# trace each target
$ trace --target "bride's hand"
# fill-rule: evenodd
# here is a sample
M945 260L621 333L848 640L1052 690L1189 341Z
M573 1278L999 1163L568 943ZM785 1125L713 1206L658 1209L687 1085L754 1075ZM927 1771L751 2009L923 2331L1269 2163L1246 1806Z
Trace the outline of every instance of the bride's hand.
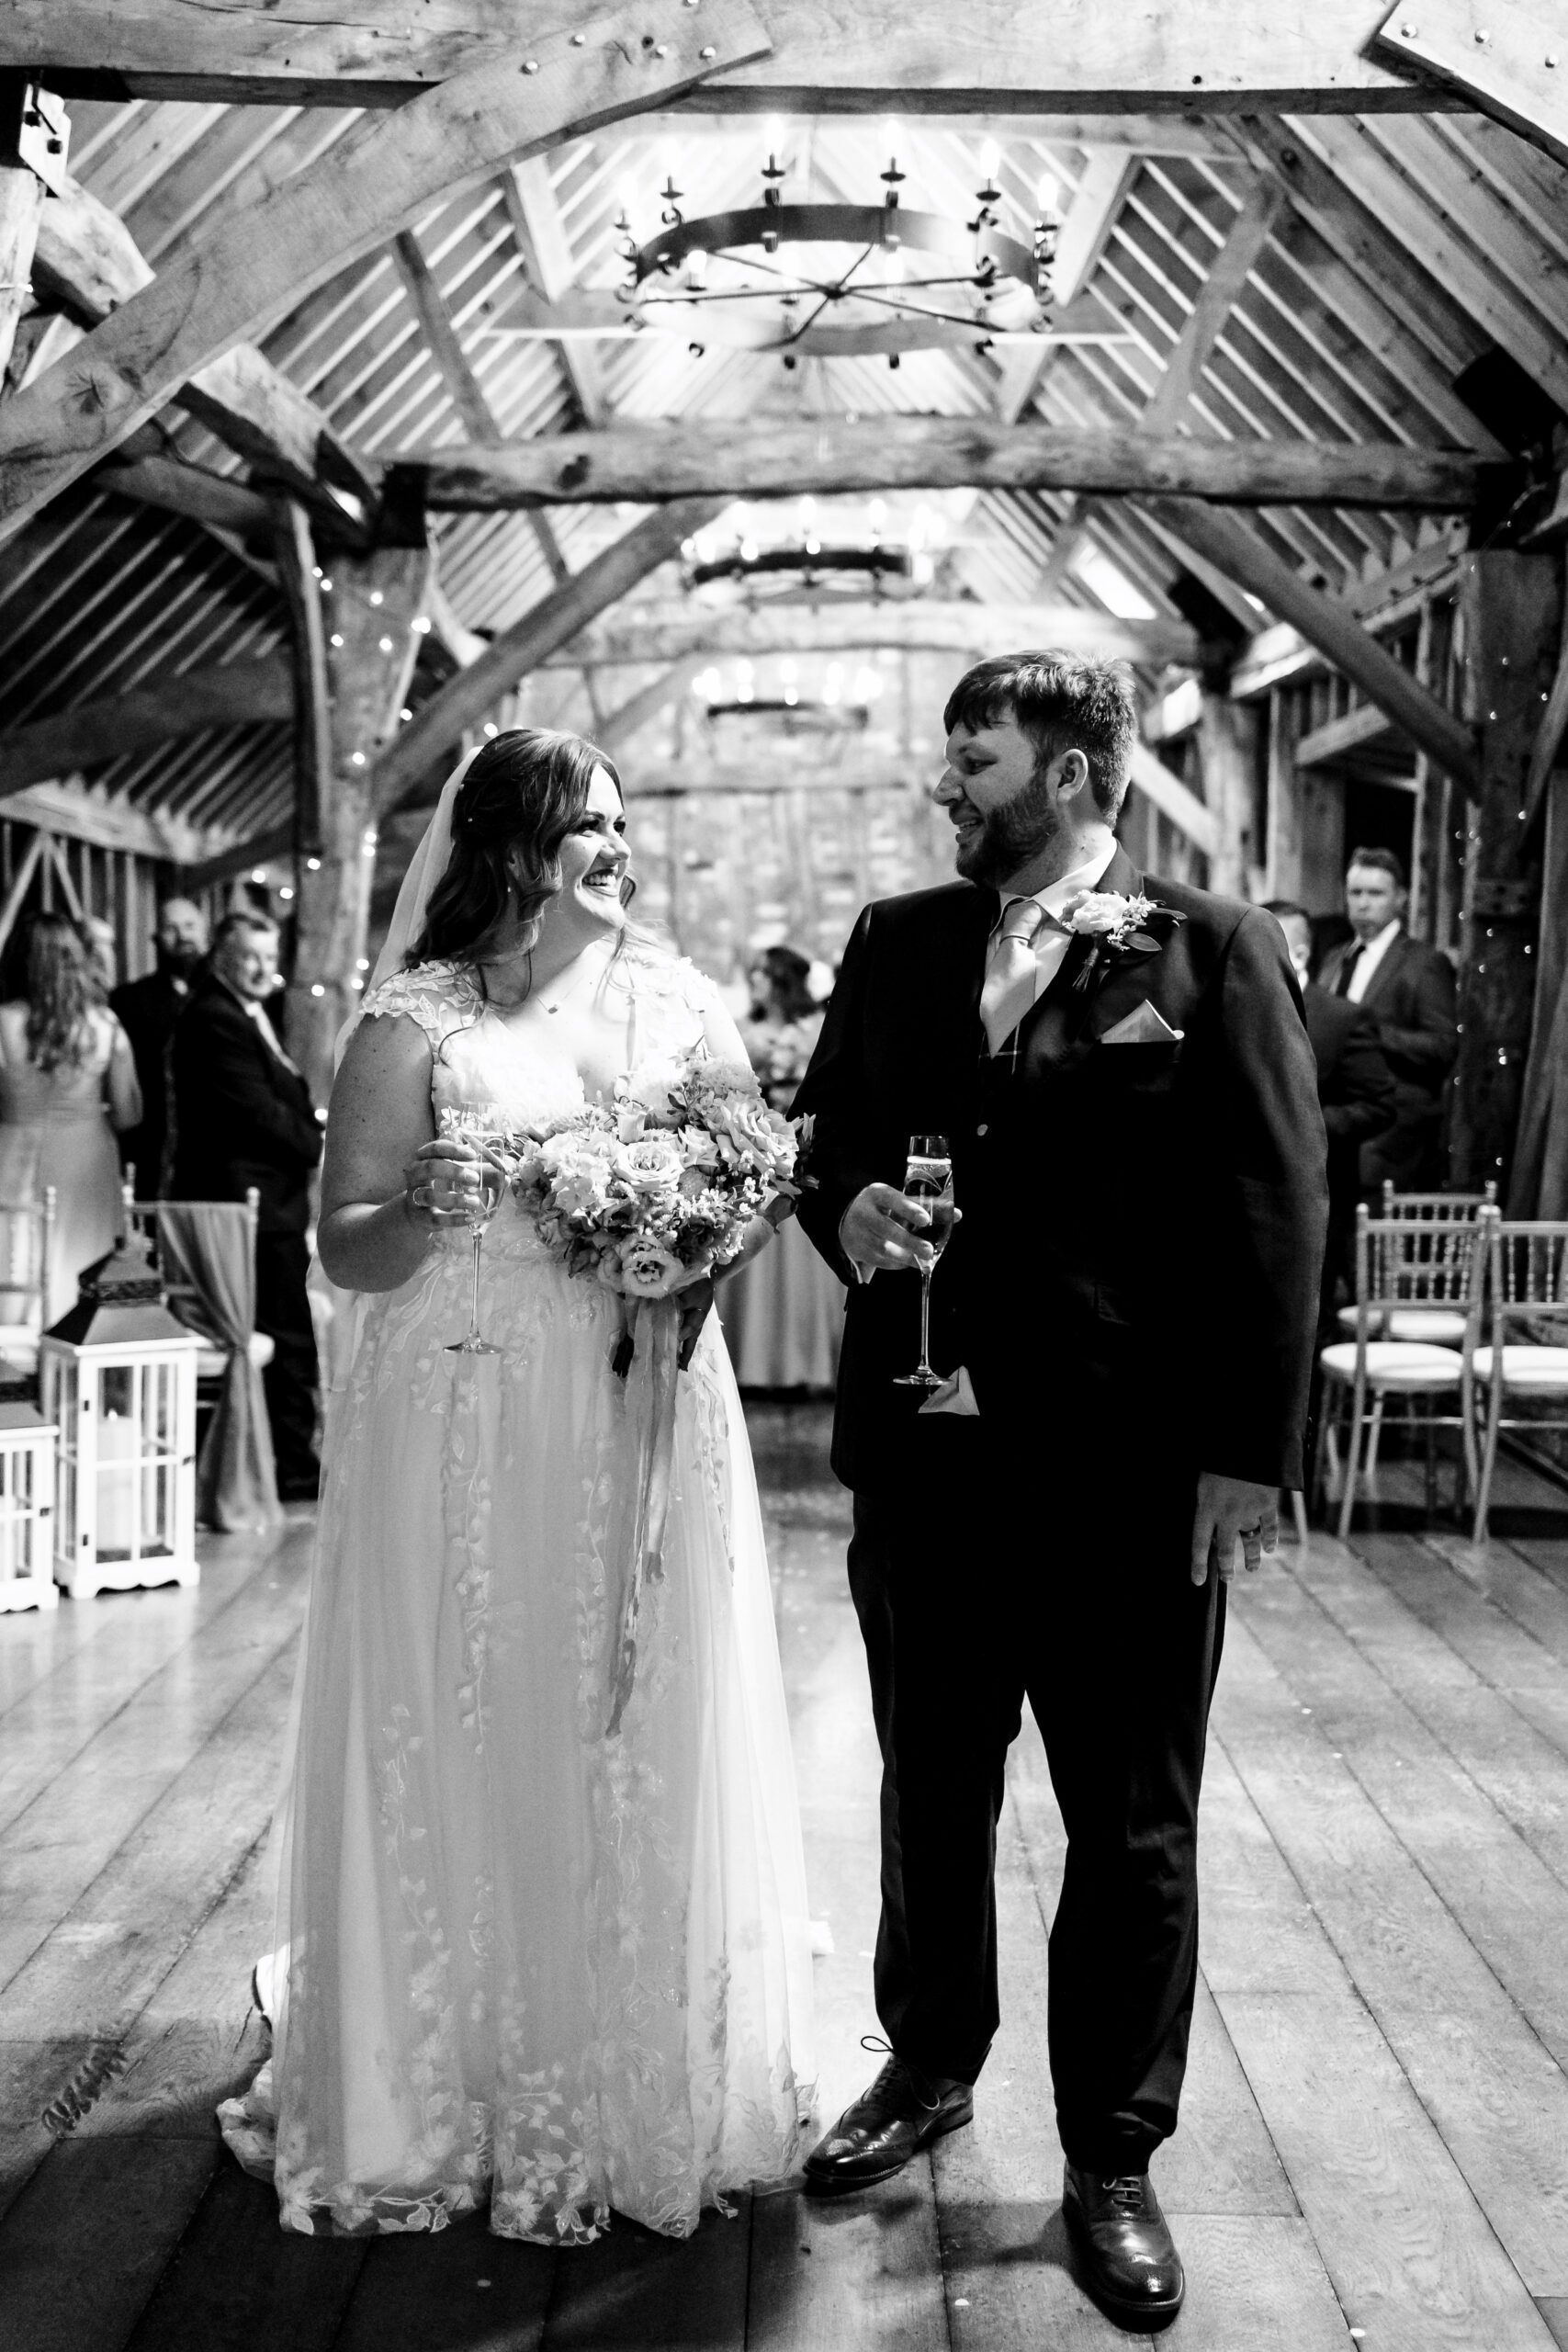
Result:
M471 1146L453 1138L442 1137L424 1144L403 1170L403 1207L409 1222L430 1231L468 1223L480 1189L481 1154Z

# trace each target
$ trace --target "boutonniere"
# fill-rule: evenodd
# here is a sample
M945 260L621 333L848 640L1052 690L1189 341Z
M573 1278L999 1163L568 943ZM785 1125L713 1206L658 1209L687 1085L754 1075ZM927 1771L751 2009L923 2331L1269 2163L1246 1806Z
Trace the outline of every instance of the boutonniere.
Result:
M1184 918L1142 894L1085 891L1078 893L1063 910L1062 923L1071 935L1089 938L1093 944L1089 956L1074 981L1075 989L1085 990L1102 964L1122 960L1133 954L1154 955L1166 944L1148 930L1151 918L1158 915L1174 923Z

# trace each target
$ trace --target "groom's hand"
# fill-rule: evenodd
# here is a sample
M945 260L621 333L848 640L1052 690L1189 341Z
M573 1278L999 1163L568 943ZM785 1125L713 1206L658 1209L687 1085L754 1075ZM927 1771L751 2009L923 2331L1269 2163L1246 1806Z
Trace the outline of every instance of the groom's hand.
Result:
M1193 1585L1201 1586L1207 1582L1213 1560L1223 1581L1228 1582L1234 1574L1235 1544L1241 1540L1247 1571L1256 1571L1262 1553L1273 1554L1278 1544L1278 1489L1255 1482L1202 1471L1199 1478L1191 1542L1190 1576Z
M915 1238L931 1223L928 1212L890 1184L878 1182L866 1187L853 1199L840 1223L840 1244L863 1281L877 1270L901 1270L918 1266L920 1255Z

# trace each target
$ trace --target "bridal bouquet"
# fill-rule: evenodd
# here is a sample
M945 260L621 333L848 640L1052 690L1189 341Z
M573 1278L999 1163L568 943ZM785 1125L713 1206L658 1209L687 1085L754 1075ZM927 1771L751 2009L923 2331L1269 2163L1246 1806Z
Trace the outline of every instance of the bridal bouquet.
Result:
M643 1065L617 1081L613 1103L592 1106L524 1148L513 1188L544 1239L574 1273L594 1279L631 1300L660 1300L737 1256L750 1220L775 1199L794 1197L796 1143L787 1121L768 1107L748 1066L708 1059L694 1049L668 1062Z

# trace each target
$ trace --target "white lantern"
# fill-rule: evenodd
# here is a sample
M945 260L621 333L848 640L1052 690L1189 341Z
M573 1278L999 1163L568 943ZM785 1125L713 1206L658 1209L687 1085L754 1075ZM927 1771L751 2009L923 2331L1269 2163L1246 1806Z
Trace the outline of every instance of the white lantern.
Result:
M28 1401L0 1401L0 1613L35 1607L45 1610L57 1606L58 1593L53 1572L51 1529L55 1495L56 1430Z
M73 1599L171 1582L194 1586L200 1574L195 1553L196 1385L199 1340L168 1312L145 1240L132 1230L111 1254L85 1272L76 1305L44 1336L39 1349L43 1415L59 1428L53 1576Z

